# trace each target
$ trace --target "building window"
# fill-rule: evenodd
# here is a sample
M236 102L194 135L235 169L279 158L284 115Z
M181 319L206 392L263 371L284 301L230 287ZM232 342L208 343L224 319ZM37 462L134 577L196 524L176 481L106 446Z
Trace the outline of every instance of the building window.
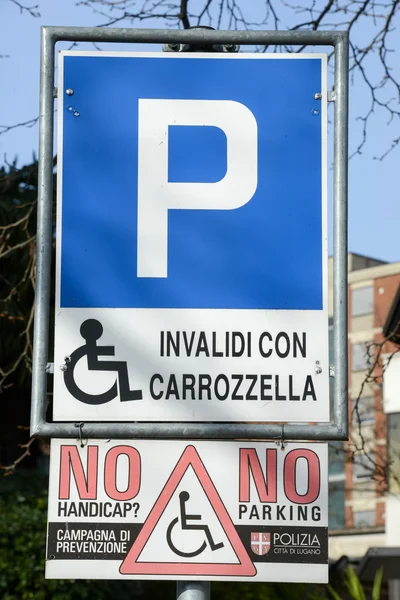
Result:
M357 400L353 400L353 409L357 401L358 414L361 424L373 423L375 419L375 415L374 398L373 396L369 397L360 398ZM354 412L354 420L357 421L357 416Z
M341 529L345 528L345 475L344 471L345 467L345 456L343 442L329 442L328 449L328 470L329 492L328 504L329 512L329 527L332 529Z
M356 344L352 344L352 371L366 370L368 368L370 359L369 354L369 349L366 343L360 343Z
M345 483L344 479L333 480L329 479L329 495L328 499L329 519L329 529L345 529Z
M345 453L344 449L343 442L339 441L333 441L328 443L328 469L329 479L335 476L341 476L344 480L345 462Z
M354 456L353 465L353 481L358 482L367 481L373 479L374 475L375 465L375 452L369 452L368 455L364 454L359 454Z
M375 510L369 510L367 511L359 511L353 512L353 524L355 528L364 528L371 527L375 526L376 522Z
M365 287L353 289L352 291L351 302L352 316L359 316L373 313L373 297L374 295L372 286L365 286Z

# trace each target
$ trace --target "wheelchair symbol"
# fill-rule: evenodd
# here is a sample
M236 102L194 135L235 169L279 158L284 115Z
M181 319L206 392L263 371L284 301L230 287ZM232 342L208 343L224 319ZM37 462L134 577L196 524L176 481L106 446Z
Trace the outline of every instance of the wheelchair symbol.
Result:
M92 319L88 319L81 324L80 331L81 336L86 340L86 344L76 349L71 355L64 373L64 382L70 394L80 401L87 404L94 405L98 405L106 403L112 400L118 396L118 387L121 401L142 400L142 390L130 390L128 374L127 363L123 361L99 361L98 356L115 356L115 346L97 346L97 340L103 335L103 326L98 320ZM117 378L110 389L103 393L97 394L89 394L80 389L76 383L74 377L74 370L79 360L87 355L87 365L89 371L112 371L117 372Z
M215 543L211 535L209 527L207 525L197 524L190 524L189 521L197 521L201 520L201 515L190 515L186 513L185 503L189 500L190 496L188 492L183 491L179 494L180 510L180 514L181 530L200 530L204 531L206 538L197 550L190 552L184 552L176 548L172 541L172 531L179 521L179 517L176 517L168 526L166 534L166 538L168 545L173 552L178 555L185 558L189 558L197 556L203 552L206 548L208 543L212 551L214 551L224 546L224 542Z

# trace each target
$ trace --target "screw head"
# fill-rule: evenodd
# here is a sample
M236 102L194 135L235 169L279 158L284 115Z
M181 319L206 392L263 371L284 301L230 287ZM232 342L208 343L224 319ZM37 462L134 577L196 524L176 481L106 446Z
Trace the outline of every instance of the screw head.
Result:
M66 371L68 367L67 366L65 363L61 365L60 366L60 370L64 372Z
M322 98L322 93L315 93L314 95L314 99L317 100L321 100Z
M74 90L70 88L68 88L67 90L66 88L66 93L68 96L72 96L74 94Z
M313 110L312 108L312 113L315 117L316 116L320 114L320 111L319 110L314 108Z

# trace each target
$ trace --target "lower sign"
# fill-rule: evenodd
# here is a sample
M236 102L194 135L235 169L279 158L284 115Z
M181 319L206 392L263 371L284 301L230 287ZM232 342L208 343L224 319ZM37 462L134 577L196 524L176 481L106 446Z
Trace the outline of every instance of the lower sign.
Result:
M90 440L84 445L66 440L52 440L51 451L46 578L237 580L304 582L326 583L328 579L327 444L286 444L283 449L272 442L252 442L120 441Z

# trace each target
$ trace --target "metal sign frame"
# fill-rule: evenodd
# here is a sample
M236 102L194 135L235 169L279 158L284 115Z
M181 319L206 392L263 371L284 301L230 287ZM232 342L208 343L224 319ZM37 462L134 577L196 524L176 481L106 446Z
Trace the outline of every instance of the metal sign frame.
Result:
M220 31L196 29L190 30L170 30L114 28L42 27L41 43L38 202L36 289L32 381L31 436L39 437L76 438L80 436L91 438L228 439L344 440L348 438L348 420L347 263L348 132L348 85L349 51L348 32L340 31ZM145 423L129 422L99 423L47 422L46 415L47 372L49 331L51 249L53 240L52 221L54 103L55 45L58 41L82 42L185 44L295 45L334 46L334 92L329 99L334 101L334 310L334 393L331 422L327 423L294 424L288 423Z

